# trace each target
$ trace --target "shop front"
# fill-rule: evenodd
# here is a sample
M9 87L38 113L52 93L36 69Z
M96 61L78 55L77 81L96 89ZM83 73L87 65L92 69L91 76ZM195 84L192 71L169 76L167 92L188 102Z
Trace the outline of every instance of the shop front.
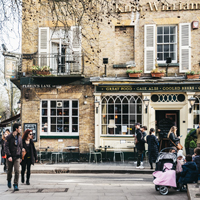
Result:
M111 146L114 148L121 148L128 152L132 151L132 149L127 147L134 142L134 132L135 134L134 124L139 122L142 125L148 127L147 134L150 128L155 128L157 137L158 136L161 142L162 138L166 138L169 131L172 126L177 126L178 130L177 134L182 136L181 139L181 144L184 144L188 129L193 128L197 122L198 115L197 106L199 106L197 98L194 106L192 108L189 100L191 97L198 97L200 89L200 84L197 82L171 82L155 81L158 83L147 82L143 83L137 82L131 82L124 84L124 81L119 82L120 78L114 82L109 82L109 77L106 83L105 78L103 82L93 80L93 84L96 85L96 92L94 93L96 101L99 101L99 106L95 113L95 143L96 147L101 146Z

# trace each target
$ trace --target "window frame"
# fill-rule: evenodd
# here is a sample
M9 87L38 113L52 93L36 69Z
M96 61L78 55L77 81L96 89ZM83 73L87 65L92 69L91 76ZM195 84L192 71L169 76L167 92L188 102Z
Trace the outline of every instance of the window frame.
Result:
M157 53L158 55L158 50L157 46L160 44L164 45L165 44L170 44L168 45L173 44L175 45L175 60L172 60L172 63L177 63L178 51L178 44L177 46L178 42L178 34L177 29L178 31L178 26L176 25L160 25L156 26L156 51L157 63L166 63L166 60L158 60ZM172 43L168 42L170 43L158 43L158 30L157 32L158 27L175 27L175 34L176 42ZM164 32L163 35L164 37Z
M199 124L198 123L200 122L200 112L197 112L200 110L195 108L200 108L200 95L196 95L195 97L196 99L195 104L194 104L192 112L193 112L193 125L194 127L192 128L196 128ZM196 117L199 118L198 122L196 125L195 123L195 119Z
M79 136L79 100L77 99L42 99L40 102L40 135L43 136ZM69 132L50 132L51 124L51 115L52 117L51 113L50 115L51 109L50 105L51 101L69 101ZM77 101L78 105L77 109L78 111L78 113L76 117L78 118L78 132L72 132L72 116L73 118L72 111L72 103L73 101ZM48 127L47 132L43 132L42 129L42 108L42 103L43 101L47 101L48 102L47 109L47 117L49 124L48 122ZM57 119L57 114L56 117ZM57 126L57 121L56 124ZM63 110L63 107L62 108Z

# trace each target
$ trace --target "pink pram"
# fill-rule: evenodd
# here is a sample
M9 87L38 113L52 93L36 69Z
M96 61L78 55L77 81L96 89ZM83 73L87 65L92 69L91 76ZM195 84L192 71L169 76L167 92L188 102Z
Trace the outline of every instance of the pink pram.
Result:
M153 172L154 179L153 183L155 184L155 189L160 192L160 194L164 195L168 194L168 188L170 187L175 188L177 187L176 180L176 170L175 172L176 167L177 153L162 152L165 150L172 149L171 147L169 148L162 149L156 161L156 169L154 173Z

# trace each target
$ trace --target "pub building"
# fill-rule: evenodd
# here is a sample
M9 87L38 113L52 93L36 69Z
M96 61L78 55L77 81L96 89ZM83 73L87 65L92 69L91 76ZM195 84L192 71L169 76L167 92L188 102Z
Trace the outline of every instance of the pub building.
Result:
M200 72L200 30L199 26L200 14L200 3L196 0L169 1L143 0L132 3L125 1L118 1L113 10L113 18L108 22L104 19L98 24L99 30L97 40L99 52L93 55L97 47L93 47L94 51L84 41L84 37L75 33L81 27L71 26L70 32L72 40L66 42L62 24L55 30L53 24L48 22L49 18L42 17L41 22L29 22L32 29L31 37L27 39L27 34L22 28L22 67L19 71L21 76L10 80L21 89L21 116L22 124L37 124L37 139L35 143L37 148L49 146L58 151L61 147L74 146L79 147L80 153L89 153L88 143L94 143L96 148L110 146L107 150L112 158L114 149L121 149L125 153L133 153L134 131L134 124L137 122L148 127L147 134L150 128L155 128L159 139L165 138L171 126L175 125L178 129L178 135L182 135L180 142L183 146L188 131L192 128L197 126L200 120L199 104L200 100L200 83L199 76L195 79L187 79L185 72ZM32 65L42 66L46 65L51 68L51 76L35 76L30 73ZM131 78L126 74L127 69L142 70L140 78ZM157 78L151 74L152 70L166 70L163 78ZM83 49L89 50L94 59L94 63L83 54ZM114 17L114 13L120 13L120 17ZM163 142L163 147L167 144Z

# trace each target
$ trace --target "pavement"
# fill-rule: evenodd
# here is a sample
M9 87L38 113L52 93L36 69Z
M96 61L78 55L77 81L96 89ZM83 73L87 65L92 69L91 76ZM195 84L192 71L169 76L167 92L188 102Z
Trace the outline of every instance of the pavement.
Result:
M149 163L145 161L143 165L145 169L138 169L136 168L136 164L132 161L124 162L111 162L95 163L81 162L59 163L55 164L47 163L37 163L33 166L31 166L31 173L34 174L65 174L118 174L143 174L141 175L147 174L149 175L153 173L154 170L150 169ZM197 188L197 184L189 184L188 187L188 198L192 200L195 200L200 199L200 183ZM0 174L5 174L3 171L3 165L0 165Z

